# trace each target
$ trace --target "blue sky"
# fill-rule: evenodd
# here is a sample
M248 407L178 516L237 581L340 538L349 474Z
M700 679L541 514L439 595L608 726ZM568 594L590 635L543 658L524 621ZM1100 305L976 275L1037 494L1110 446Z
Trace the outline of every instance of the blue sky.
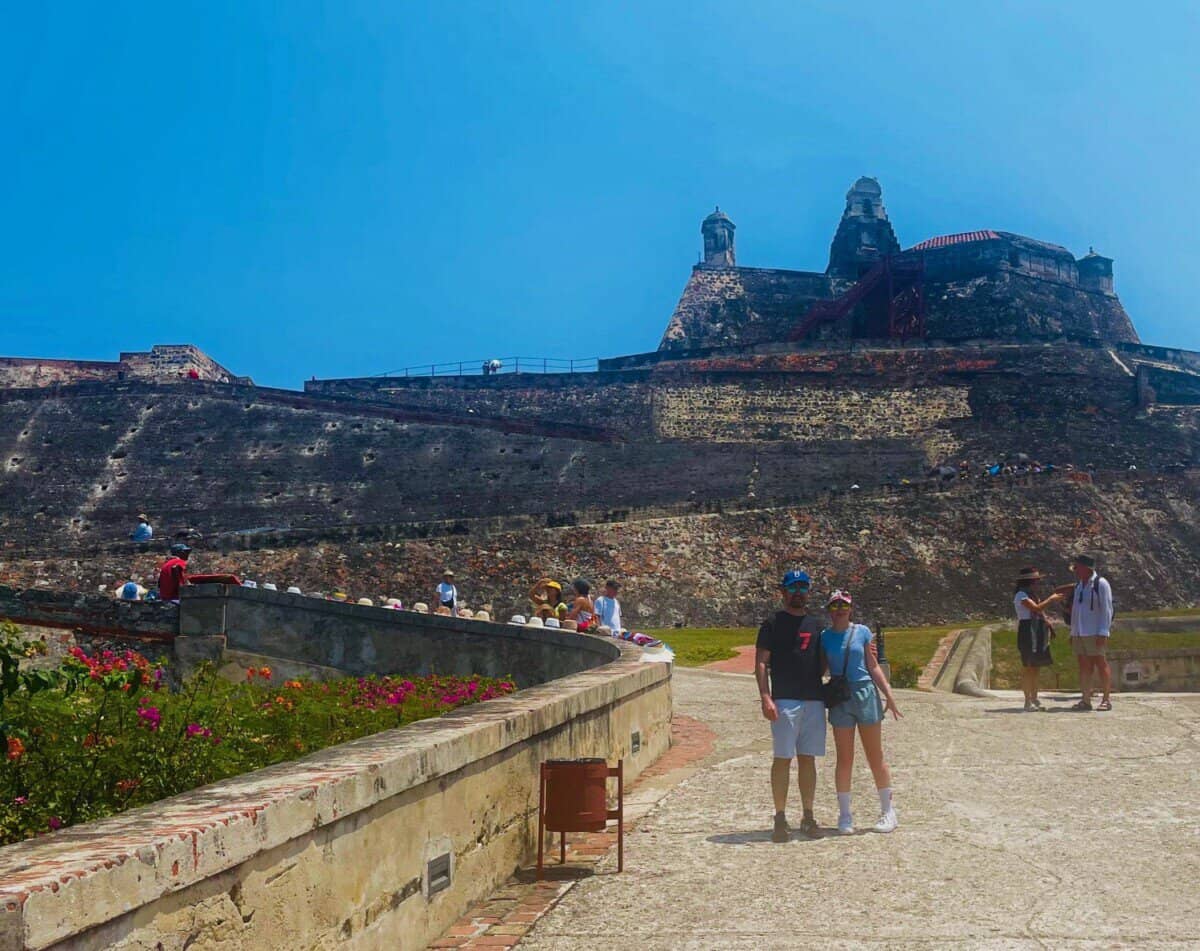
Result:
M189 341L262 384L298 387L305 378L373 374L420 363L499 356L608 356L654 349L700 247L699 220L718 203L736 221L739 264L822 270L847 187L861 173L880 177L890 217L904 246L936 234L981 228L1010 229L1085 252L1090 244L1116 259L1116 285L1144 341L1200 349L1200 325L1195 316L1200 127L1196 107L1200 14L1196 3L890 2L385 3L213 2L20 5L8 9L0 41L5 146L0 155L0 354L113 359L118 350Z

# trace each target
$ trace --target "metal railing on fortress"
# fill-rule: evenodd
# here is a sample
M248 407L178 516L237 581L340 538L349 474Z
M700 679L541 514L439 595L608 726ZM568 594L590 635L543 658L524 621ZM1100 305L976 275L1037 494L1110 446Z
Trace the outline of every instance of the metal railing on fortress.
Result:
M505 357L476 360L467 360L442 363L421 364L382 373L378 377L423 377L513 374L524 373L551 374L589 373L598 370L598 358Z

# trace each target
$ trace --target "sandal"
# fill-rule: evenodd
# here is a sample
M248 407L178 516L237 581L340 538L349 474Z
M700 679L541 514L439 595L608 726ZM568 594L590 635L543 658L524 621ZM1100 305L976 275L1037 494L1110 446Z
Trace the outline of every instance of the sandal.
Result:
M1068 709L1075 711L1090 711L1094 708L1088 701L1080 700Z
M1106 712L1112 710L1112 705L1111 700L1103 700L1097 705L1096 710L1099 711Z

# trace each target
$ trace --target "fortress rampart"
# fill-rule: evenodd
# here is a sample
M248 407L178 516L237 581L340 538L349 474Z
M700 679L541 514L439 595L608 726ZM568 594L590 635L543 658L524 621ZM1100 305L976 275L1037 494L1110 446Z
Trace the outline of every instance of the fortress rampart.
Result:
M410 614L214 585L184 591L176 641L221 640L217 660L271 662L278 680L311 667L357 673L512 672L526 688L512 695L327 749L303 758L225 780L127 813L0 848L0 948L139 947L217 943L234 948L282 948L348 942L422 947L536 854L538 766L545 759L595 756L622 762L629 783L668 748L671 716L670 665L642 662L639 649L609 639ZM429 864L439 858L449 862L444 877L435 876Z

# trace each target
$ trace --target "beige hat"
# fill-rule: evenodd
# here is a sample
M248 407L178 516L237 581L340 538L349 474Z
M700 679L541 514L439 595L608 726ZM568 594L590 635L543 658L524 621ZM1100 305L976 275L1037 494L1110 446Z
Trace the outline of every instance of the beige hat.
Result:
M384 606L391 608L399 607L401 603L399 599L393 597L389 597L384 601Z
M561 621L561 625L562 629L570 631L578 631L578 626L577 621L568 618Z
M491 621L491 617L488 611L482 610L478 610L474 616L475 619L481 621Z
M372 599L365 597L361 597L363 598L358 599L357 604L365 606L374 606L374 603Z
M440 616L453 616L451 610L447 607L443 605L439 605L436 609L434 613Z
M456 613L458 617L467 618L473 618L474 616L473 612L468 608L464 606L457 609Z
M541 618L536 616L531 616L526 622L525 626L540 628L544 626Z
M428 605L423 602L418 602L413 605L412 610L417 613L427 614L429 611Z

